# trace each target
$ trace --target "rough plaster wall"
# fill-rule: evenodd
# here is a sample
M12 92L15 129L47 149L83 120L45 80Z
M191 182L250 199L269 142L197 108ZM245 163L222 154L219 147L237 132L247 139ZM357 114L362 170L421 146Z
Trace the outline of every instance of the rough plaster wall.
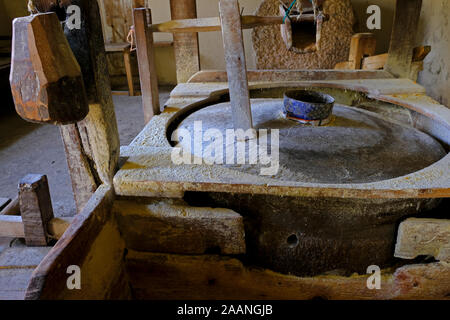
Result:
M333 69L337 63L348 60L349 50L351 38L354 33L353 28L355 21L352 5L350 0L326 0L323 5L323 12L330 16L330 20L323 24L319 50L313 53L301 54L295 53L287 49L282 39L279 26L272 26L255 28L253 34L253 42L256 58L256 64L258 69ZM261 3L256 15L265 16L278 15L279 11L279 0L266 0Z
M418 34L416 39L417 45L431 45L432 51L427 57L424 62L424 69L419 76L419 83L426 87L428 94L441 103L450 107L450 75L449 71L450 67L450 28L449 24L450 14L450 1L446 0L424 0L422 10Z

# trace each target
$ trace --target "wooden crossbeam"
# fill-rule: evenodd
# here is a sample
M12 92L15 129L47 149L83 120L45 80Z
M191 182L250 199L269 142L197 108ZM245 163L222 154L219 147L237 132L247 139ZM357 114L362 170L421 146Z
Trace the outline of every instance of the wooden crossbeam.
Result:
M206 32L221 31L220 17L207 17L209 18L187 19L174 20L158 24L152 24L149 29L153 32L185 33L188 32ZM241 17L241 23L242 29L250 29L261 26L278 25L284 24L282 16L270 16L264 17L248 15ZM298 22L307 21L314 22L314 15L310 14L304 14L299 18ZM293 16L290 18L297 20L297 16Z

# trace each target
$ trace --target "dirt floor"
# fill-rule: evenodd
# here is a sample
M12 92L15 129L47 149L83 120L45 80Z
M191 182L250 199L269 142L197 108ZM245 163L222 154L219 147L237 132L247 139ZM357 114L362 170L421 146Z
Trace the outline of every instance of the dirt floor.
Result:
M44 174L48 176L54 211L55 216L62 217L73 216L76 212L64 150L58 127L50 125L31 124L21 119L14 111L0 114L0 198L13 198L17 196L17 187L20 179L30 173ZM22 240L18 239L0 238L0 300L17 299L22 299L33 271L51 248L27 248ZM128 145L132 140L142 129L144 125L141 107L141 97L113 96L121 141L121 145ZM160 100L162 105L166 102L172 88L163 86L160 90Z

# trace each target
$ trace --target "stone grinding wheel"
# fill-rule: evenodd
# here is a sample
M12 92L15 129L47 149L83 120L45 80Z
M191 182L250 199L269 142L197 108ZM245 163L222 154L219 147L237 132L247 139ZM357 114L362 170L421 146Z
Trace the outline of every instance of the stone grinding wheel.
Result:
M438 200L416 199L358 199L302 198L260 195L217 193L189 194L186 199L194 205L231 208L244 216L249 257L253 262L276 271L304 276L317 275L334 269L346 275L355 272L365 273L366 268L373 264L387 268L393 261L393 251L397 225L405 216L417 214L438 204ZM335 120L329 125L322 127L309 127L284 119L282 115L283 101L279 99L256 99L251 101L255 128L280 128L280 171L273 177L281 181L297 181L328 184L369 183L399 177L422 169L441 159L446 153L442 146L431 137L413 128L390 122L371 112L336 104L334 111ZM203 132L212 127L222 131L233 128L229 102L207 107L188 116L179 126L193 132L195 121L202 121ZM228 165L235 171L259 175L259 165ZM181 141L182 146L189 141Z
M323 3L323 13L329 16L329 20L324 22L322 27L320 45L320 49L316 52L300 54L287 49L282 37L279 26L268 26L255 28L252 35L254 52L255 52L257 69L333 69L337 63L348 60L349 51L351 39L354 33L353 28L355 22L355 18L352 5L350 0L325 0ZM279 0L263 0L255 14L259 16L274 16L279 15Z

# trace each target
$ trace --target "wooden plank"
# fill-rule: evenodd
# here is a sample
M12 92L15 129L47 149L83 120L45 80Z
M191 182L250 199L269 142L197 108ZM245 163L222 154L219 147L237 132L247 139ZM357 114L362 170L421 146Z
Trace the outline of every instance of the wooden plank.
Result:
M54 218L52 204L48 185L48 181L46 176L30 174L21 179L19 186L19 196L21 213L24 227L26 243L29 246L47 246L49 241L48 223Z
M114 199L114 192L110 185L101 185L80 214L76 216L71 225L34 272L26 293L26 300L49 299L93 299L118 298L110 295L110 291L114 288L121 273L122 258L125 248L117 228L111 219L111 210ZM72 265L79 265L82 273L82 290L68 290L67 285L67 268ZM129 297L127 293L129 289L124 285L121 290L123 298Z
M222 27L222 33L228 79L230 99L233 115L234 129L242 129L245 131L253 128L247 76L246 62L245 55L239 7L237 0L219 0L219 8Z
M148 9L138 8L140 9L134 9L134 21L138 61L141 87L145 123L148 123L154 115L160 114L159 91L155 63L155 55L153 45L153 35L148 28L147 19L151 19L151 11Z
M369 275L354 275L350 277L334 276L323 276L305 278L281 274L268 270L246 266L240 261L229 257L206 255L198 256L176 255L152 253L142 253L130 251L126 258L127 269L130 281L136 299L162 300L166 299L213 300L295 300L306 299L346 300L411 299L448 299L448 293L450 289L450 265L443 263L439 263L419 265L412 265L399 268L393 273L387 270L382 270L380 290L368 290L367 285Z
M362 69L365 70L378 70L383 69L386 63L388 58L388 54L380 54L382 55L377 55L364 58L362 62Z
M14 34L12 64L10 82L17 113L24 119L28 121L44 123L63 124L75 123L82 120L87 116L89 109L80 67L71 50L55 13L47 13L43 14L37 14L30 17L19 18L14 20ZM72 99L67 99L68 95Z
M7 198L1 198L0 196L0 213L11 201L11 199Z
M362 61L365 56L370 56L374 55L376 48L376 39L374 34L370 33L361 33L353 35L351 42L348 67L351 69L361 69Z
M0 215L0 237L17 238L25 238L24 226L22 222L22 218L19 216L12 216Z
M408 78L410 75L414 44L418 26L422 4L422 0L397 0L396 3L395 15L389 50L389 57L386 65L385 70L400 78Z
M395 251L395 256L399 258L408 259L413 259L419 256L426 255L433 256L437 261L450 262L450 220L438 219L424 219L410 218L400 224Z
M307 81L330 80L354 80L358 79L362 80L373 79L386 79L393 78L392 75L384 71L352 70L247 70L248 82L260 82L283 81ZM219 70L204 70L206 71L201 71L191 77L188 83L226 82L228 81L227 72Z
M11 201L0 213L0 215L12 216L16 215L20 215L20 211L19 198L17 197Z
M177 79L178 83L183 83L188 81L191 76L200 70L200 55L199 48L198 33L186 33L177 33L173 34L175 59L176 63ZM171 17L173 20L186 19L193 19L197 18L196 0L170 0Z
M246 250L245 245L243 217L230 209L192 207L182 203L164 202L158 201L152 204L139 204L129 201L115 201L113 211L117 218L119 227L128 249L150 252L161 252L191 254L202 254L206 252L211 252L229 255L244 254Z
M431 46L418 46L420 47L415 47L413 51L413 62L423 61L431 51Z
M133 77L131 62L131 54L129 50L129 48L125 48L123 52L124 58L124 62L126 73L127 80L129 91L129 95L131 96L135 96L135 92L134 88Z
M25 238L24 225L23 221L21 216L0 216L0 237L19 238ZM74 218L54 218L47 224L48 236L52 239L59 240L63 235L70 225Z

